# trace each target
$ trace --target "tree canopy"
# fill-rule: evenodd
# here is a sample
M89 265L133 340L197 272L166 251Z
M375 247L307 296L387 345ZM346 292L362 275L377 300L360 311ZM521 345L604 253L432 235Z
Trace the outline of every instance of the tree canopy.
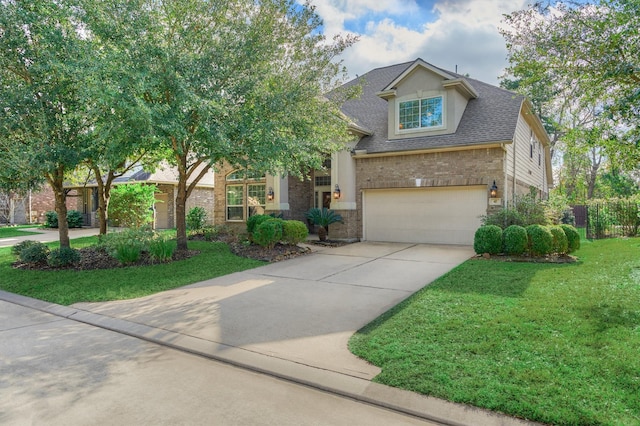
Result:
M503 86L522 93L531 99L554 143L553 152L560 151L563 155L559 159L567 169L565 175L574 178L582 176L589 180L588 194L593 194L597 174L604 158L615 169L630 170L637 169L640 158L640 55L640 0L602 0L597 3L562 2L554 4L538 3L526 9L505 16L502 33L506 41L510 66L502 81ZM586 176L576 172L583 169Z

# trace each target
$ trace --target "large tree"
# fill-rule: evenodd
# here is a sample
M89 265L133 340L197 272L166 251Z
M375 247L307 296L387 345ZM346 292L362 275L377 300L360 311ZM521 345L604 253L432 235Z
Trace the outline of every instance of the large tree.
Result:
M604 139L602 143L610 156L614 155L617 162L632 168L638 165L640 141L640 55L640 0L602 0L596 4L567 2L550 5L543 2L505 16L506 27L502 31L507 44L510 66L507 71L509 75L513 76L524 93L542 100L550 114L561 136L567 130L562 119L567 106L575 110L591 110L597 112L589 126L610 129L615 126L619 137ZM579 113L569 117L570 123Z
M138 34L136 66L144 77L145 88L141 94L153 116L153 133L160 147L169 150L168 160L177 167L179 178L176 199L176 220L178 249L187 249L185 202L195 186L210 168L223 161L239 167L245 167L260 171L299 173L321 165L327 153L337 149L347 136L346 124L339 112L340 99L328 100L321 95L334 87L343 69L334 60L353 40L338 38L328 42L322 35L322 23L311 6L298 4L291 0L139 0L139 8L147 13L151 22L143 33Z
M69 1L41 0L20 1L14 0L2 0L0 18L0 97L2 104L0 111L0 149L4 159L2 166L8 169L2 172L22 177L27 180L40 175L51 187L55 197L55 206L59 219L59 238L61 247L69 247L66 200L66 192L64 186L65 175L82 161L88 140L86 136L93 124L90 119L93 105L89 98L87 89L99 83L92 78L90 62L92 57L92 49L77 18L77 6ZM12 156L20 160L13 163L6 160Z

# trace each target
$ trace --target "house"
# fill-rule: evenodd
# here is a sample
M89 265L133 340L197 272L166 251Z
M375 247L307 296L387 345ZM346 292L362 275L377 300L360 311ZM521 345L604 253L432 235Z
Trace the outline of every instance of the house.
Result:
M178 173L176 169L163 162L152 172L145 171L142 167L137 167L122 176L115 179L113 183L114 186L126 184L140 183L156 185L159 191L155 196L156 201L154 205L155 213L155 227L159 229L175 228L175 200L177 191ZM67 203L68 207L75 209L83 213L84 226L100 227L97 216L98 200L97 182L91 181L83 185L68 185ZM187 200L186 211L196 206L204 208L208 214L207 220L211 225L213 222L214 172L209 170L199 182ZM69 200L75 199L75 203Z
M246 176L243 171L224 168L217 171L215 193L215 223L241 226L252 214L278 212L286 218L304 220L304 214L310 207L327 207L343 215L344 223L331 225L330 238L337 239L452 244L472 244L475 231L481 223L481 217L513 201L516 195L529 193L532 186L545 198L552 183L549 139L530 102L520 95L434 66L420 59L411 62L375 69L348 83L362 86L362 96L344 103L342 110L351 121L350 129L354 137L346 150L333 154L325 169L316 171L305 181L285 176Z

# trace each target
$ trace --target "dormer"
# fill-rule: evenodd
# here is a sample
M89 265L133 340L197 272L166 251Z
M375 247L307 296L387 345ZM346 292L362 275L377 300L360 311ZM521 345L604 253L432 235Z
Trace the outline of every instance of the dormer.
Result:
M477 98L478 94L466 79L448 73L418 59L408 68L381 91L376 94L388 102L388 140L455 133L469 99Z

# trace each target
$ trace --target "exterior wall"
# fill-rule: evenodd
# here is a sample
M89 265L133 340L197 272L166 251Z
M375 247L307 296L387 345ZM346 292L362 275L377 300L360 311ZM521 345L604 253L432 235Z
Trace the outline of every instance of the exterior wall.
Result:
M288 196L289 210L280 211L277 213L282 213L285 219L298 220L307 223L307 220L305 214L309 209L313 207L314 203L313 179L309 180L301 180L292 176L288 176Z
M546 196L548 189L547 182L546 157L545 148L534 133L532 134L532 129L523 115L521 113L517 125L513 144L507 145L507 160L506 164L507 180L504 197L507 202L512 202L515 196L529 193L529 187L533 186L537 188L542 196ZM530 154L533 146L533 156Z
M175 221L175 189L174 185L166 184L158 184L157 186L161 193L165 193L168 194L166 204L167 202L167 224L168 228L173 228L176 226Z
M214 221L214 188L195 188L187 200L186 207L187 214L191 208L196 207L203 207L205 210L207 215L206 222L209 225L213 225Z
M504 150L500 148L485 148L472 150L414 154L383 157L364 157L356 159L358 202L358 208L355 215L348 214L342 227L336 226L336 231L340 233L340 238L362 238L362 190L367 189L427 187L486 185L487 189L487 206L489 212L488 199L488 191L494 180L500 188L504 183Z

